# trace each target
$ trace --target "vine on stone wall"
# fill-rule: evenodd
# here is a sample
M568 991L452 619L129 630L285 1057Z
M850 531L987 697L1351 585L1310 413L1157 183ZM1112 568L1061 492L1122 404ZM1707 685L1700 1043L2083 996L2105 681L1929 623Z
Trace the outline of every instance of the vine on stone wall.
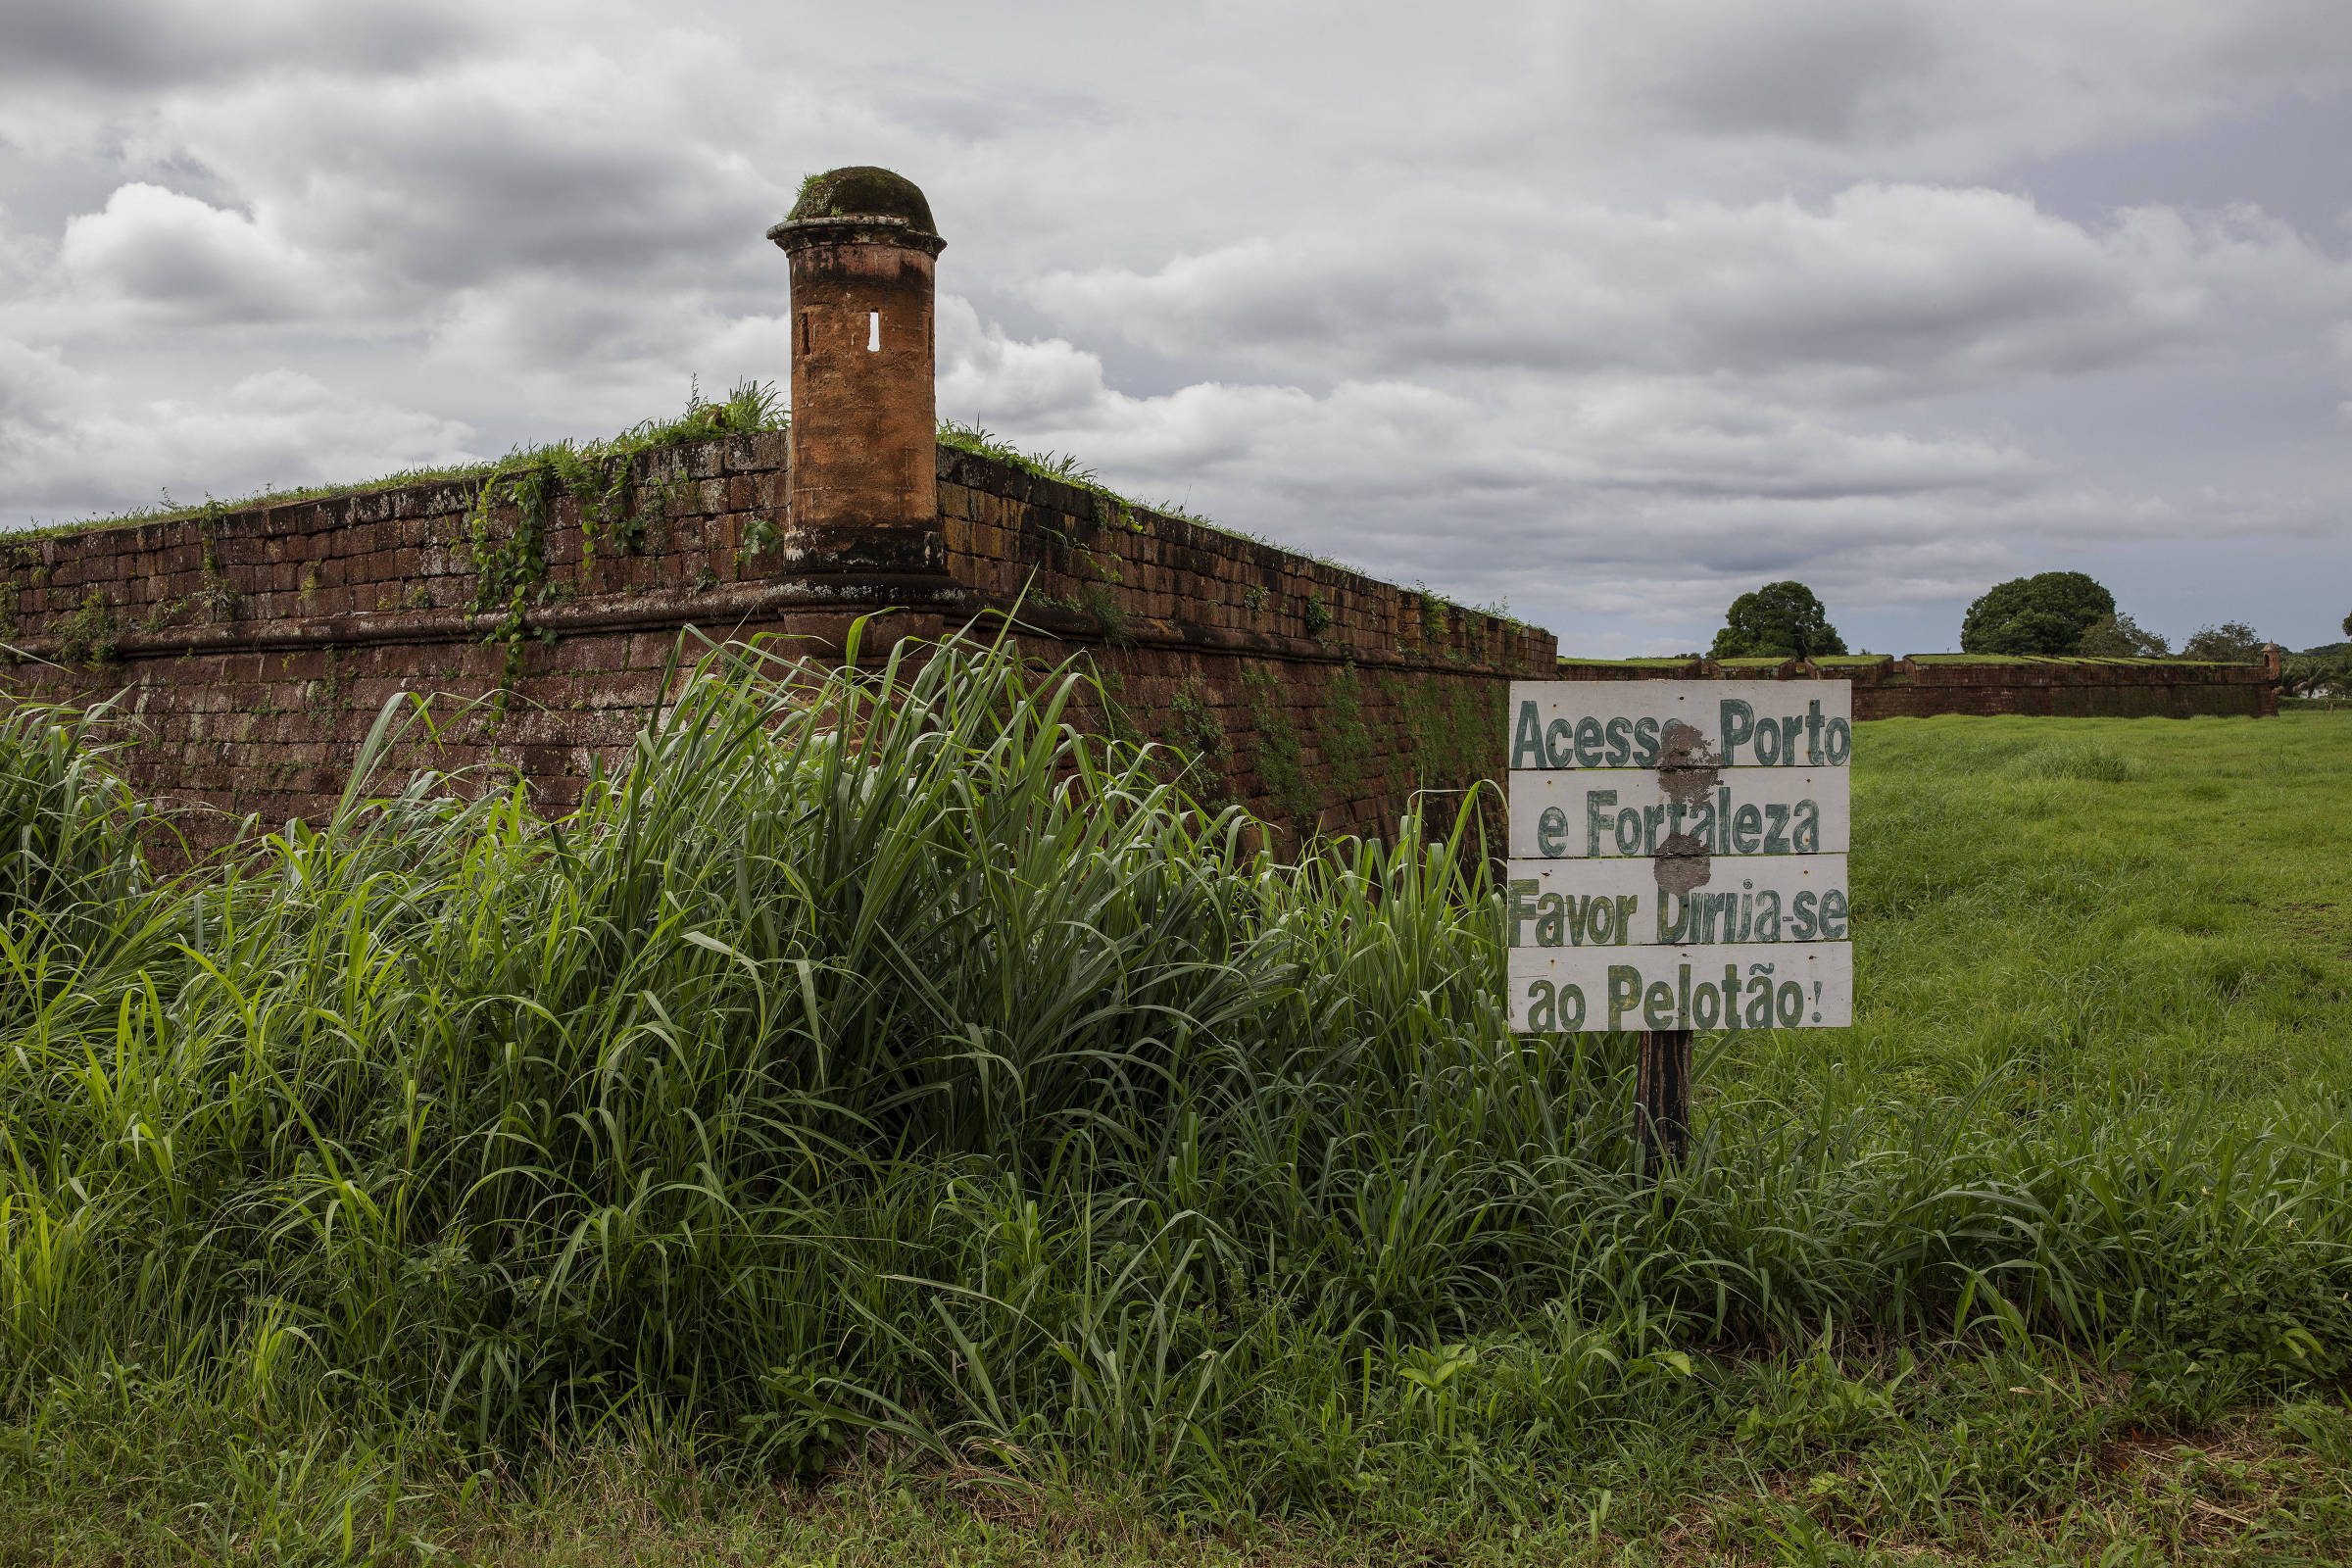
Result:
M651 519L664 513L682 480L674 474L642 483L637 459L648 453L725 436L782 430L788 421L775 384L747 380L738 382L723 401L709 402L692 386L685 414L668 421L646 420L610 439L577 446L567 442L542 449L540 454L580 508L583 538L583 569L591 568L600 549L627 555L645 548ZM767 548L772 540L752 547Z
M1459 789L1485 774L1487 756L1499 735L1505 698L1499 687L1490 696L1481 689L1490 683L1428 675L1406 677L1392 675L1383 677L1383 689L1397 713L1420 788Z
M1276 812L1302 840L1312 834L1316 825L1315 797L1307 776L1303 748L1296 727L1282 700L1282 683L1271 667L1256 662L1242 665L1243 684L1257 739L1255 769Z
M1208 686L1197 672L1185 678L1169 702L1172 734L1169 738L1176 748L1213 773L1220 793L1224 790L1231 745ZM1203 773L1203 787L1209 781Z
M200 587L191 598L199 613L208 624L222 624L237 618L240 596L228 577L219 544L219 530L229 510L225 505L209 497L195 518L201 547Z
M1435 652L1449 641L1449 616L1446 603L1424 587L1417 586L1419 626L1425 652Z
M580 444L568 441L512 454L483 480L466 519L466 539L475 572L474 608L504 613L486 640L506 649L495 711L501 718L514 684L521 672L529 611L565 591L552 577L546 554L557 497L568 495L580 511L582 576L593 576L600 552L630 554L645 548L652 518L663 514L683 480L674 474L650 479L640 473L640 457L699 441L782 429L787 421L774 384L743 381L721 402L707 402L694 387L684 416L665 421L647 420L612 438ZM515 520L512 529L501 531L498 513L511 507Z
M481 484L467 518L467 538L475 574L475 609L487 612L504 608L504 616L486 640L506 648L495 710L502 718L509 694L521 669L528 607L553 597L545 549L549 518L549 492L555 478L552 465L536 464L517 472L499 471ZM515 519L513 529L501 535L496 520L500 506L512 506Z
M304 706L314 717L331 726L337 714L347 708L347 695L352 678L344 649L330 648L325 652L323 676L306 686Z
M1359 674L1353 662L1341 665L1331 678L1324 696L1323 752L1336 794L1350 801L1359 794L1372 748L1370 731L1363 719Z

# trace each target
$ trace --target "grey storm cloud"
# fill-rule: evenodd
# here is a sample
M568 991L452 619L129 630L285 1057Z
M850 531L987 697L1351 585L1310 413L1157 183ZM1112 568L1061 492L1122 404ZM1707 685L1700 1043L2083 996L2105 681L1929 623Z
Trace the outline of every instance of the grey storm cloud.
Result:
M1933 3L1929 0L1667 0L1633 10L1587 0L1490 9L1439 29L1416 7L1221 1L1014 16L901 0L834 11L703 0L519 0L510 7L18 0L0 69L0 516L50 518L273 482L327 482L632 422L704 386L785 373L784 269L761 235L806 172L882 162L923 182L943 224L940 404L1027 446L1073 454L1127 491L1552 624L1572 651L1663 651L1702 642L1729 597L1772 576L1811 581L1857 642L1945 647L1965 600L1996 578L2053 565L2095 570L2149 624L2247 618L2293 643L2328 635L2352 589L2304 565L2352 511L2352 174L2276 172L2293 126L2352 121L2352 16L2335 0Z
M71 0L64 4L32 2L8 7L6 48L0 48L0 81L38 87L142 91L297 66L362 68L373 71L415 69L458 51L476 34L471 8L405 0L351 0L329 7L289 0L243 0L232 6L161 5L152 0Z

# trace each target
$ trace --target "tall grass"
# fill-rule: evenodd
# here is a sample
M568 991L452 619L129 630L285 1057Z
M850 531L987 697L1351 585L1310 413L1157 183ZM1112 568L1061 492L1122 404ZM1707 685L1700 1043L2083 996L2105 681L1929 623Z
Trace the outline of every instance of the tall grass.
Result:
M1077 669L1030 670L1006 647L956 640L868 669L808 670L764 650L716 651L571 814L543 821L517 790L470 794L429 777L372 800L367 773L404 722L390 707L331 820L288 826L225 867L152 886L136 856L137 811L66 715L24 710L0 733L0 790L16 839L0 951L0 1396L20 1406L108 1367L199 1368L269 1392L294 1384L360 1420L433 1425L471 1448L511 1453L619 1418L671 1424L747 1462L808 1470L852 1446L1139 1478L1175 1504L1340 1511L1397 1451L1443 1456L1501 1507L1630 1418L1706 1399L1703 1348L1807 1342L1827 1330L2068 1338L2178 1383L2182 1400L2352 1368L2352 1108L2329 1101L2226 1122L2127 1090L2060 1101L1997 1070L1967 1094L1900 1110L1711 1103L1690 1161L1652 1188L1633 1177L1626 1040L1508 1035L1499 1010L1500 924L1471 814L1278 862L1239 809L1203 810L1156 752L1083 736L1070 710L1102 700Z

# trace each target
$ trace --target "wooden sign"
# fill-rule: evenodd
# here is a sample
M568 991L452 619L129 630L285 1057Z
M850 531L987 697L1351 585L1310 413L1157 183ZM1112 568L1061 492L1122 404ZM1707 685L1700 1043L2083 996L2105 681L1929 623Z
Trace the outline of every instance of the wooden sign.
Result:
M1849 1026L1852 1006L1849 885L1851 712L1849 682L1668 681L1514 683L1511 694L1509 865L1506 909L1511 1027L1522 1032L1672 1031Z

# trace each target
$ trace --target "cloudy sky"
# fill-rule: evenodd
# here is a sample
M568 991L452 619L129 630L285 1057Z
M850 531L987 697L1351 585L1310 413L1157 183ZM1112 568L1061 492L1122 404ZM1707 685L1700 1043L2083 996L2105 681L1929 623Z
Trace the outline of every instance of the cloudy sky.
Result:
M1990 582L2034 569L2088 569L2160 632L2241 618L2293 647L2336 639L2352 589L2352 6L2339 0L1698 0L1449 7L1315 4L708 4L0 0L0 518L10 525L498 454L518 441L606 433L706 388L786 376L784 259L760 237L807 172L878 162L921 183L943 227L940 409L1032 447L1076 453L1120 489L1549 625L1572 653L1666 652L1704 645L1734 594L1786 575L1813 584L1853 645L1897 652L1953 648L1961 607Z

